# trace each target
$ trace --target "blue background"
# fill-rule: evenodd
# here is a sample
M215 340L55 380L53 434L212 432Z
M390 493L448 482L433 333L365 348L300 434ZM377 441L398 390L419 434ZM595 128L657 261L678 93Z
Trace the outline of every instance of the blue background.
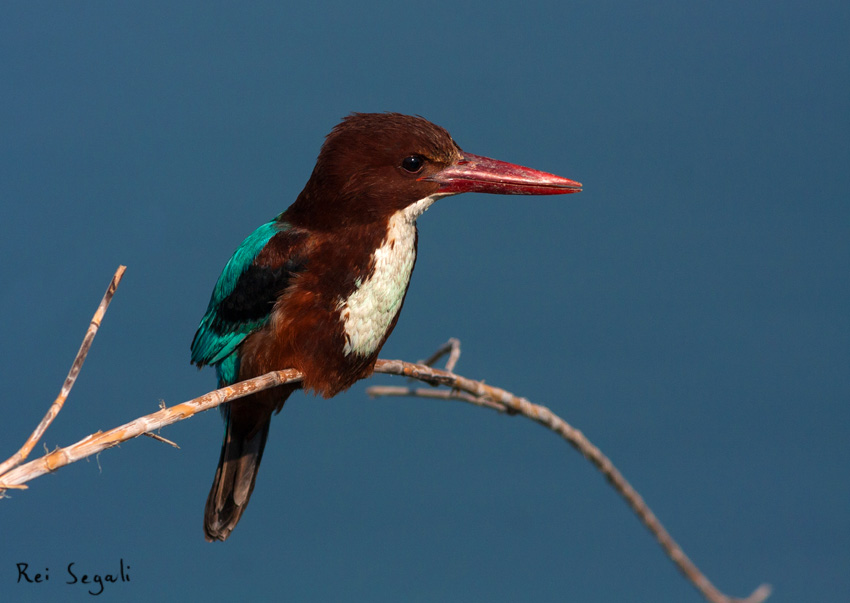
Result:
M505 2L489 1L411 3L5 3L0 10L0 185L2 457L17 451L57 393L100 296L119 262L129 267L75 389L43 443L51 449L213 389L214 373L189 366L189 345L219 271L243 237L292 202L308 177L324 135L348 111L395 111L422 115L447 128L465 150L554 172L585 183L580 196L537 198L468 195L441 200L420 219L420 255L402 317L381 356L417 360L454 335L464 342L458 373L501 386L549 407L586 433L617 464L696 563L723 591L740 596L769 581L776 601L850 601L850 404L850 52L847 2ZM65 585L69 562L80 573L115 573L122 557L132 581L108 586L102 600L481 601L701 601L595 469L557 437L530 422L457 403L367 398L364 383L329 402L296 394L274 422L253 502L231 539L223 545L204 542L200 523L223 432L215 411L164 430L180 451L144 437L45 477L0 502L0 591L4 600L91 600L81 585ZM16 584L18 562L51 575L44 585Z

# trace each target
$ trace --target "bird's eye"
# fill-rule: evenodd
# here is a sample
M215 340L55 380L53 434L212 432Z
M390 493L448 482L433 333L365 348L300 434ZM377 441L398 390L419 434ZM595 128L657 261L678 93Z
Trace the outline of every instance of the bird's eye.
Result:
M420 156L416 155L412 155L405 158L402 162L401 167L406 171L411 173L415 173L419 172L422 168L424 164L424 159Z

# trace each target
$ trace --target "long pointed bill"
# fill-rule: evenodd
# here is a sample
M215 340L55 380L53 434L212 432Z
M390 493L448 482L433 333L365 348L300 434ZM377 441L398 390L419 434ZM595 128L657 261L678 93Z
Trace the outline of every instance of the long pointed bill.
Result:
M579 192L583 189L580 183L552 174L505 162L464 152L463 159L457 163L426 179L441 184L438 193L454 194L468 192L476 192L500 194L541 195L567 194Z

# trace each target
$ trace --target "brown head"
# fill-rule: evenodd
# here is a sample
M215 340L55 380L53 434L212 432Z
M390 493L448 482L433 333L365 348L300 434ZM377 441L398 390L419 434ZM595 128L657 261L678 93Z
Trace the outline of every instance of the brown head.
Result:
M503 194L564 194L581 191L580 183L531 169L463 152L446 130L420 117L391 113L352 113L336 126L326 138L309 181L296 201L286 213L287 220L309 228L330 229L385 220L391 215L427 197L444 196L466 192L485 192Z

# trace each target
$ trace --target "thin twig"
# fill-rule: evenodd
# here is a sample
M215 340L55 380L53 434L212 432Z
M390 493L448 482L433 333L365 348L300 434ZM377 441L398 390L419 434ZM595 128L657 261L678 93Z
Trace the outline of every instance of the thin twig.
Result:
M432 399L453 400L461 400L474 405L487 407L497 411L505 413L510 411L505 406L467 393L455 390L444 390L406 387L402 386L371 386L366 389L366 394L373 398L380 397L412 397Z
M461 353L460 342L458 338L451 338L439 348L427 359L419 363L428 366L433 366L440 358L448 353L449 357L445 366L445 370L452 373L459 359Z
M177 449L181 447L174 442L163 437L157 434L147 432L142 434L153 439L169 445Z
M90 323L82 343L58 396L53 403L42 420L20 450L0 465L0 476L21 463L26 459L36 444L61 410L78 376L89 350L107 309L127 267L120 265L114 275Z

